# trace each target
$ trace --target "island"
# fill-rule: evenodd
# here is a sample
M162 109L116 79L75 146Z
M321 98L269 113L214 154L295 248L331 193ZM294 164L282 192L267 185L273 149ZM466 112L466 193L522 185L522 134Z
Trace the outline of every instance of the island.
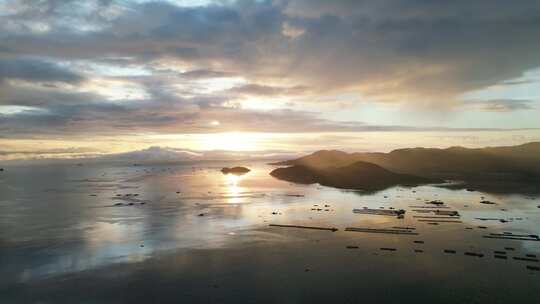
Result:
M238 166L236 167L230 167L232 168L226 167L222 168L221 171L224 174L229 174L242 175L247 173L251 171L251 170L245 167Z

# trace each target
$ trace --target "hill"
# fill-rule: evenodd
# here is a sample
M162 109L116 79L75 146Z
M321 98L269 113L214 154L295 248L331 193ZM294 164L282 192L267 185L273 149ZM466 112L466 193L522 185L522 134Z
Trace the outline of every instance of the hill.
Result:
M372 163L394 172L432 178L453 179L468 181L514 181L527 182L540 180L540 141L517 146L470 149L461 147L453 147L445 149L427 148L411 148L395 150L389 153L347 153L335 150L322 150L306 156L293 160L277 163L277 165L298 165L316 169L322 169L342 167L355 163L359 161Z
M416 185L420 184L441 182L441 180L421 177L405 174L400 174L392 172L377 165L367 162L360 161L341 167L318 167L318 168L301 165L294 165L290 167L274 169L270 174L279 179L299 183L307 184L318 183L322 185L339 188L350 189L359 189L369 191L373 191L380 190L397 185Z

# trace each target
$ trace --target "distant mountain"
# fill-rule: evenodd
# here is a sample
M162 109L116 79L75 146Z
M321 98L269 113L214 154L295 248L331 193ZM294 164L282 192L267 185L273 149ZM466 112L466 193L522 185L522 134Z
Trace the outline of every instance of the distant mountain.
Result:
M283 159L287 157L291 157L293 154L281 151L226 151L222 150L202 151L196 151L174 148L154 146L146 149L130 152L106 155L95 159L97 161L114 161L140 163L157 163L161 162L168 163L180 162L203 161L240 160L268 160Z
M134 151L118 153L66 158L42 158L44 157L9 160L0 160L0 164L8 166L43 164L82 164L105 163L134 164L143 164L147 163L152 164L192 162L203 161L210 161L263 160L267 161L297 157L298 153L292 153L287 151L275 150L251 151L231 151L221 150L199 151L168 147L153 146L145 149Z
M297 159L276 163L276 165L298 165L310 168L321 169L343 167L360 161L372 163L394 172L432 178L457 179L468 181L490 180L501 181L524 181L528 182L540 180L540 141L517 146L470 149L461 147L453 147L445 149L425 148L412 148L395 150L389 153L347 153L335 150L323 150Z
M356 162L342 167L318 167L299 165L283 168L278 168L269 173L273 176L279 179L299 183L307 184L318 183L322 185L339 188L350 189L358 189L370 191L380 190L397 185L413 185L442 182L442 180L415 176L411 175L394 173L375 164L361 161Z
M146 149L141 150L102 156L100 160L111 161L125 161L137 163L139 162L143 163L148 162L164 162L187 161L191 161L198 160L203 158L203 154L189 151L181 150L170 148L153 146Z

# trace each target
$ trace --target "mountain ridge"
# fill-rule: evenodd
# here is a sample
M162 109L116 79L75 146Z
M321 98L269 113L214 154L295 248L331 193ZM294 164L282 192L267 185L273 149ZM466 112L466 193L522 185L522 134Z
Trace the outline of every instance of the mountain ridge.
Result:
M372 163L396 173L413 175L421 177L470 181L522 181L531 182L540 181L540 142L531 142L522 145L512 146L477 148L451 147L443 149L435 148L411 148L397 149L388 153L374 152L359 152L349 153L337 150L320 150L313 153L296 159L275 163L273 165L288 166L300 165L310 168L320 170L347 166L359 161Z

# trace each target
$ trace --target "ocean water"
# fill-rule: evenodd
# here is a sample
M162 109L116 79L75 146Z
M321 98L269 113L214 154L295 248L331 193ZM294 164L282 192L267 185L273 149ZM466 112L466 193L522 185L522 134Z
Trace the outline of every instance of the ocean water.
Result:
M342 190L314 185L298 185L278 180L268 175L273 167L261 162L208 162L194 164L141 166L97 165L57 165L7 168L0 176L0 303L510 303L540 303L540 262L540 242L535 240L486 238L500 234L529 235L540 233L540 197L516 193L496 194L462 190L452 190L430 185L409 188L397 187L374 193ZM439 210L457 210L461 217L453 219L435 219L426 201L441 200L448 208ZM362 207L407 210L403 220L393 216L358 214L351 210ZM244 165L253 170L244 176L225 175L220 172L221 166ZM347 227L412 231L414 235L345 231ZM333 228L337 231L270 226L272 224ZM493 205L481 204L482 199L492 201Z

